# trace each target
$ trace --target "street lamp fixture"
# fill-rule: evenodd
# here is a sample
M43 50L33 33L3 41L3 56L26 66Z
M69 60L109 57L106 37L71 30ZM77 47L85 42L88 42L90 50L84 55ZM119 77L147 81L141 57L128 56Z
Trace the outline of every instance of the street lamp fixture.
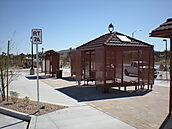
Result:
M167 40L165 38L163 41L165 44L165 64L166 76L166 81L167 79Z
M42 48L42 53L43 55L44 48Z
M6 54L8 53L2 52L2 55L3 59L7 60L6 59ZM6 66L6 62L5 60L5 64Z
M136 33L138 31L143 31L141 30L134 30L136 31L132 32L132 38L134 38L134 33Z
M109 24L108 29L110 33L112 33L114 29L114 26L111 24L113 23Z
M6 56L6 53L4 52L2 52L2 56Z

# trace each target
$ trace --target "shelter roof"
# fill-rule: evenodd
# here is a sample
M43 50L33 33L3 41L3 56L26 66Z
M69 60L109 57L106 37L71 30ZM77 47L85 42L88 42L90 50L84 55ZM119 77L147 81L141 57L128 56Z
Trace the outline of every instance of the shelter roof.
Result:
M112 33L108 33L101 36L84 44L78 47L77 49L88 48L98 47L103 45L112 46L120 46L129 47L127 46L134 47L153 47L153 46L149 44L144 42L131 37L118 32L114 32Z
M160 26L155 29L150 33L150 37L157 37L168 38L172 38L172 18L168 18L170 19L167 19L165 23L161 24Z
M45 56L58 55L59 55L59 53L53 50L49 50L47 51L42 55Z

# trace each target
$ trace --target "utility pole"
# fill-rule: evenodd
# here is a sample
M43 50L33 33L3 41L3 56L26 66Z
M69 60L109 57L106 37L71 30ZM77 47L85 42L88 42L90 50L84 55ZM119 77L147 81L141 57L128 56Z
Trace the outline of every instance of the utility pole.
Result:
M10 44L10 40L8 40L7 54L7 65L6 63L7 67L7 90L6 88L7 96L7 103L8 101L8 95L9 81L9 77L8 79L9 75L8 73L9 63L9 58Z

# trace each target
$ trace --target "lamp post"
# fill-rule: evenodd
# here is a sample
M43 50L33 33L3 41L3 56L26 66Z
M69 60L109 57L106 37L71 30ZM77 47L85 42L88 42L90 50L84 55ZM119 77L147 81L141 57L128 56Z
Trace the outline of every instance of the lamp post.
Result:
M167 40L165 39L163 40L165 44L165 64L166 76L166 81L167 79Z
M30 38L31 45L31 49L32 59L32 65L30 71L30 75L34 75L34 71L33 62L33 49L32 36Z
M138 31L143 31L141 30L134 30L136 31L132 32L132 38L134 38L134 33Z
M110 33L112 33L114 29L114 26L111 24L113 23L109 24L108 29Z
M42 53L43 55L44 48L42 48Z

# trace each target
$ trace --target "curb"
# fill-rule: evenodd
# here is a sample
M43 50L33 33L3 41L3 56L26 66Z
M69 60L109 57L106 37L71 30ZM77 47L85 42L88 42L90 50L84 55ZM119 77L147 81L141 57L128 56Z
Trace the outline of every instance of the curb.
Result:
M27 122L30 122L31 118L32 117L28 114L23 113L19 112L9 109L2 107L0 107L0 113L6 115L17 118L18 119L20 119Z
M36 129L36 123L37 125L36 121L37 123L37 117L39 116L34 116L36 117L33 117L30 121L28 129Z

